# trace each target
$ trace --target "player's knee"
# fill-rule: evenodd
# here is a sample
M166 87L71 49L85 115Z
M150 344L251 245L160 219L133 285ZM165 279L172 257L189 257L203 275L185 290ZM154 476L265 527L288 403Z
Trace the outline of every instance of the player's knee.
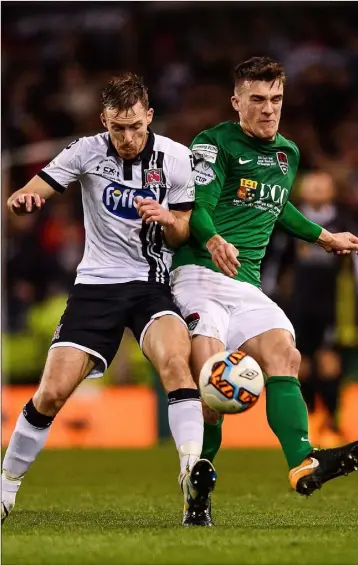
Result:
M177 353L167 357L161 364L160 370L159 370L161 379L164 387L167 391L175 390L181 388L194 388L194 382L190 372L188 361L183 355Z
M301 360L301 355L297 348L293 346L289 346L272 351L264 364L263 369L268 376L292 376L297 378L298 376Z
M59 411L63 406L67 400L68 395L61 387L55 386L41 386L36 392L33 398L33 402L35 407L40 413L45 415L54 417Z

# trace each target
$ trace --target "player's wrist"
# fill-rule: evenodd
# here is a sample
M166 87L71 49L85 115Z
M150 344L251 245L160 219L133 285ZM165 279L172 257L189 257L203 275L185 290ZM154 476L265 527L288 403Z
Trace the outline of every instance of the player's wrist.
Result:
M207 241L206 246L206 247L210 254L212 254L218 246L226 243L226 242L219 234L215 234Z
M163 223L163 227L174 227L177 222L177 218L176 217L172 212L168 211L168 212L166 215L165 220Z
M319 236L316 241L316 244L324 248L329 247L331 246L334 240L334 234L323 228L322 229L321 233Z

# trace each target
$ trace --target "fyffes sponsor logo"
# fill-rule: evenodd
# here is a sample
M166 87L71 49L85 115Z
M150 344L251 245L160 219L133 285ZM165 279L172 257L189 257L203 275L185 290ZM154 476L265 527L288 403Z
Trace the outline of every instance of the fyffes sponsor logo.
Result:
M157 200L159 199L159 189L154 188L148 189L137 189L128 187L119 183L113 182L105 187L102 198L103 204L108 211L115 216L128 219L138 219L139 217L134 200L136 196L140 196L143 198L151 198Z

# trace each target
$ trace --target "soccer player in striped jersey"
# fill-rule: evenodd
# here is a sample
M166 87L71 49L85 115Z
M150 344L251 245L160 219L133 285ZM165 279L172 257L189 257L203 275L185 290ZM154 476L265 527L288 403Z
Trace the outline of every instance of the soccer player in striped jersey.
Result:
M58 193L63 193L71 182L78 180L81 186L86 238L83 258L77 269L77 276L64 313L55 331L39 387L19 416L3 461L2 488L2 519L6 518L14 506L16 495L27 470L44 446L54 418L69 397L84 378L102 376L117 352L125 327L132 330L143 352L151 361L160 376L168 398L169 425L180 457L180 483L184 493L184 508L195 515L196 499L206 497L215 484L215 473L210 462L200 460L203 437L203 415L198 391L189 368L190 342L187 327L171 295L168 270L171 264L172 248L184 242L189 236L189 221L194 199L191 152L185 146L150 131L154 111L149 106L147 89L135 74L126 73L112 79L103 90L101 120L106 132L75 140L22 188L9 197L8 206L11 213L22 215L39 211L48 199ZM209 516L205 512L196 516L195 524L209 524Z

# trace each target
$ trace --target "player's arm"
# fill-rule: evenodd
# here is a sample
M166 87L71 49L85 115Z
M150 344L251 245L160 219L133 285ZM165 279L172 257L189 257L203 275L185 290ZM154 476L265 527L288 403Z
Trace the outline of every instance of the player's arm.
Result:
M189 224L194 204L195 194L195 188L193 178L193 160L191 151L183 147L182 152L173 163L170 174L171 186L168 192L168 206L170 214L173 216L173 222L163 226L164 238L168 246L175 249L179 247L188 240L190 233Z
M34 212L42 208L46 200L53 196L56 192L63 193L70 183L78 179L81 173L80 152L81 140L77 140L66 148L41 171L30 180L25 186L14 193L8 199L7 204L9 211L17 215L22 215Z
M24 215L28 213L32 213L42 208L46 200L55 194L55 190L46 182L37 175L36 175L22 188L18 190L9 197L7 201L7 206L10 212L14 213L16 215Z
M213 221L213 214L219 199L225 179L228 164L227 159L223 151L209 135L204 131L196 137L192 144L192 149L195 162L194 176L195 188L195 204L190 223L191 234L201 246L206 248L211 255L213 263L225 274L229 276L235 276L240 265L237 259L238 251L234 246L228 243L218 234Z
M315 243L323 248L328 252L334 252L338 254L349 254L352 250L358 252L358 237L348 232L337 233L335 234L330 232L319 225L307 219L292 203L288 202L278 219L276 224L278 228L292 236L305 241Z
M173 159L172 166L167 175L170 181L170 185L168 191L168 209L165 208L154 199L136 197L135 201L139 215L145 223L156 222L161 224L163 229L164 239L167 245L174 249L180 247L189 237L189 223L192 209L194 204L195 190L193 180L192 159L191 152L185 147L178 144L178 152L177 157Z

